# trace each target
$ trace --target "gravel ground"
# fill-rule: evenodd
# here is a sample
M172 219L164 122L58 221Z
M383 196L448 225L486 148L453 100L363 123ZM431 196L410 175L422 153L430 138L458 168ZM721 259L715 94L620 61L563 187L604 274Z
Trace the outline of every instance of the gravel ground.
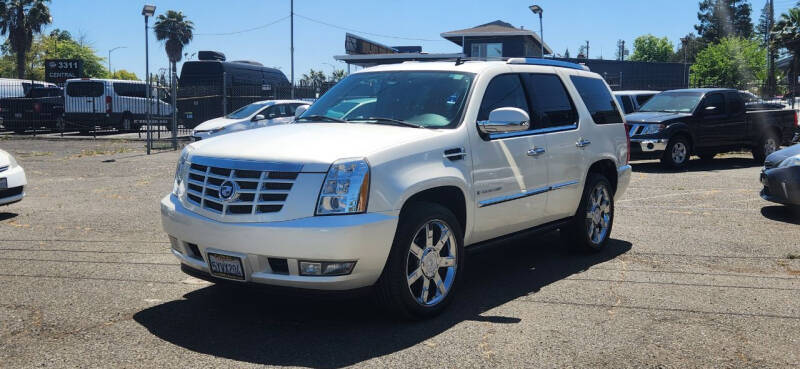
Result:
M595 255L565 249L556 233L521 239L500 247L471 254L464 285L448 312L430 321L412 323L389 320L364 298L298 298L213 285L184 275L169 252L168 238L161 231L158 200L170 190L177 152L144 155L142 143L90 141L1 140L0 147L11 152L26 169L31 184L23 201L0 210L0 367L245 367L276 366L333 367L352 366L372 367L799 367L800 357L800 217L759 198L758 167L745 155L727 155L706 165L694 161L687 172L663 172L655 162L636 162L630 190L617 205L617 216L608 250Z

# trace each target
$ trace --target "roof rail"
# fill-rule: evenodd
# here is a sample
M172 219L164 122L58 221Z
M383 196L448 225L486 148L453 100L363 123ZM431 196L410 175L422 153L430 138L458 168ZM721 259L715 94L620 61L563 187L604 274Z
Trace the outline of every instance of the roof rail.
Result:
M561 61L555 60L546 59L538 58L510 58L507 60L507 64L515 64L538 65L560 67L580 70L591 71L588 67L584 65Z

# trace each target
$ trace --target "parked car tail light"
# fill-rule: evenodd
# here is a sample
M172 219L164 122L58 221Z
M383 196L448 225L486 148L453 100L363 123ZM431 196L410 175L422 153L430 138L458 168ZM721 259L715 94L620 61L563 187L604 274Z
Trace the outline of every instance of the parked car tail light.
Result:
M625 164L629 164L630 160L631 143L630 132L632 128L632 125L630 125L626 123L625 125L624 123L625 131L625 135L627 143L626 161Z
M106 113L112 113L112 97L110 96L106 96L105 99L106 109Z

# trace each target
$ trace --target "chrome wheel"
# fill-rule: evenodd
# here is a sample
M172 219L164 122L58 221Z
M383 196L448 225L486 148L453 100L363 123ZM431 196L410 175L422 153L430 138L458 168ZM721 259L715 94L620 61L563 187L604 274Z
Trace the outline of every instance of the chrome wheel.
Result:
M685 160L687 156L688 149L684 143L679 141L673 145L671 154L673 162L676 164L682 164Z
M406 271L408 288L415 301L422 306L434 306L445 298L453 285L457 269L458 257L457 253L458 245L450 228L443 220L433 219L424 224L413 236L406 262Z
M765 157L768 156L778 150L778 146L776 140L772 137L767 137L764 142L764 146L763 148Z
M586 216L586 229L588 236L592 243L599 244L603 242L609 231L612 215L611 200L608 189L603 183L599 183L591 192L589 199Z

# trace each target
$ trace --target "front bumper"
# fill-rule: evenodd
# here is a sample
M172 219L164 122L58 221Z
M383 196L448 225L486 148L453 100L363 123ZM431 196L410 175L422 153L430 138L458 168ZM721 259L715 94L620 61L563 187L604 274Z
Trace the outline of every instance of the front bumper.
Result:
M6 170L0 173L0 178L5 178L7 185L5 189L0 189L0 205L6 205L20 201L25 196L24 187L27 183L25 172L21 166L17 166Z
M173 254L186 266L210 275L207 256L208 251L240 257L244 268L245 281L278 286L323 290L351 290L373 285L381 274L389 254L397 226L399 212L332 216L321 216L269 223L225 223L212 220L187 210L174 195L168 195L161 200L162 224L171 241ZM340 276L301 276L298 271L299 260L328 261L357 261L351 274ZM288 272L273 271L269 258L286 260ZM198 250L201 255L196 255L194 250Z
M795 205L800 205L800 166L795 166L781 168L763 169L760 175L760 181L764 187L760 193L761 197L768 201L782 204Z
M668 140L664 139L641 139L633 138L631 141L631 157L641 158L642 157L652 157L661 155L666 148Z

